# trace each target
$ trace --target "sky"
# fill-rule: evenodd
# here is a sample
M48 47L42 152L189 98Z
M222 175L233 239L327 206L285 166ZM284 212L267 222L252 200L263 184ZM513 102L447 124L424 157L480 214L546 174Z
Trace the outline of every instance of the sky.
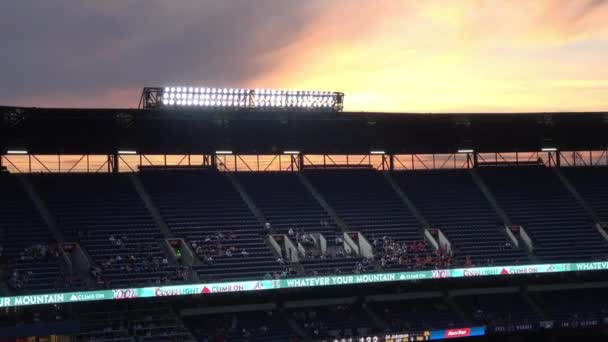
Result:
M0 2L0 104L31 107L136 107L142 87L172 85L342 91L345 95L345 110L403 112L502 112L607 110L608 92L608 0L250 0L105 0L101 1L69 0L20 0Z

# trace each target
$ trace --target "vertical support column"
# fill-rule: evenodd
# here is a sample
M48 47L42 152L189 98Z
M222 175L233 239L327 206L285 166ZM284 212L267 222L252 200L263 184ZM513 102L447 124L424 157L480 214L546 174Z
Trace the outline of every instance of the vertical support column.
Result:
M213 169L217 169L217 159L216 161L217 156L215 155L206 155L205 158L207 158L209 162L210 160L210 165Z
M389 156L389 171L394 171L394 156L395 155L391 154Z
M383 154L382 157L382 170L385 171L388 169L391 169L390 164L390 156Z
M300 164L299 164L301 159L300 156L300 154L289 154L290 161L289 166L289 170L292 171L297 171L301 169Z
M303 154L300 153L298 156L299 164L299 169L300 171L304 169L304 158Z
M118 159L118 154L116 153L112 154L109 154L108 157L108 173L117 173L119 172Z
M479 153L475 152L473 154L473 167L475 167L475 169L478 165L478 154Z

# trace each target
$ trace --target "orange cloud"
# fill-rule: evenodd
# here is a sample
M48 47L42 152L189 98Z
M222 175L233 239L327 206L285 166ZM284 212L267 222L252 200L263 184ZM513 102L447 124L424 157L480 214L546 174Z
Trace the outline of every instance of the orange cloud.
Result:
M251 80L249 85L285 88L340 90L346 93L346 110L435 112L460 110L485 111L576 110L600 110L605 105L598 100L598 90L606 91L608 76L602 60L608 58L608 1L563 1L551 0L529 1L441 1L414 2L374 1L334 2L283 49L268 52L264 57L275 61L275 67L268 73ZM594 53L587 52L592 41L598 41Z

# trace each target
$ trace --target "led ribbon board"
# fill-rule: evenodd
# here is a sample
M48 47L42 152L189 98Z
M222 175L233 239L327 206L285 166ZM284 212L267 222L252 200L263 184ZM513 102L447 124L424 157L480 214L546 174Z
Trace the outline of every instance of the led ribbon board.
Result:
M138 298L196 295L206 295L216 293L256 291L331 286L407 281L429 279L499 276L505 276L523 274L534 274L608 270L608 261L597 262L523 265L464 268L403 272L364 274L298 278L208 283L121 289L28 295L7 297L0 297L0 307L14 307L32 305L51 304L108 300L126 300Z

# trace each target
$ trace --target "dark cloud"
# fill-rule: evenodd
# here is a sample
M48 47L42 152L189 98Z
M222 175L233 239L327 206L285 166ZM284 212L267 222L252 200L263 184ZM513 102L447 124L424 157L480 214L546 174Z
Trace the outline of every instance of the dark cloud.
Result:
M122 1L19 0L0 2L0 104L12 104L21 99L47 98L53 96L89 96L111 90L180 83L237 86L273 67L273 59L265 58L270 52L285 46L312 21L322 8L317 1L281 0L156 0Z

